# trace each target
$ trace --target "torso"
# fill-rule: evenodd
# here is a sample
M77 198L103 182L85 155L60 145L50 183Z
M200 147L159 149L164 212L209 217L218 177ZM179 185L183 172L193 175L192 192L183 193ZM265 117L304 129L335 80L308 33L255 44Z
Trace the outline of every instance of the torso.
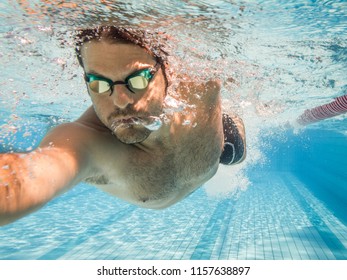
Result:
M190 119L192 125L182 125L185 118L174 116L170 124L162 126L158 131L154 132L141 144L130 145L121 143L99 120L92 107L76 122L88 130L89 137L89 151L92 155L93 172L84 181L97 186L103 190L129 202L148 208L164 208L180 200L200 186L215 174L218 167L218 154L222 145L222 141L219 136L221 127L215 124L221 121L220 107L215 104L215 106L205 106L205 110L197 114L189 114L188 118L194 116L194 119ZM206 158L203 149L215 149L217 154L215 159Z

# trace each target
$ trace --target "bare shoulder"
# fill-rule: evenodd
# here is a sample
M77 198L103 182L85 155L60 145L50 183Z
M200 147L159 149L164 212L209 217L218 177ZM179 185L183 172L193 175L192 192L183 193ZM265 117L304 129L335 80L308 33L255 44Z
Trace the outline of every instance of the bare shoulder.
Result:
M48 146L59 146L60 148L67 147L65 148L77 146L82 147L88 144L89 142L97 140L97 135L104 133L108 133L109 135L109 130L103 125L97 117L93 109L89 108L80 118L75 121L67 123L62 124L56 127L49 131L42 141L40 145L41 147Z
M218 103L219 96L221 87L220 82L216 80L211 80L204 83L198 83L190 81L181 81L177 89L182 99L190 103L197 103L201 106L202 105L209 105L213 104Z
M77 162L79 167L83 169L94 170L97 165L95 161L98 157L95 156L101 153L100 147L104 147L103 143L108 140L104 140L112 137L108 131L108 133L104 130L93 116L91 111L89 109L77 120L72 122L61 124L50 130L43 139L40 144L39 148L43 149L47 148L50 150L60 151L69 155Z
M92 129L97 131L100 132L109 132L109 130L100 120L96 114L93 108L94 107L89 107L81 116L79 119L77 119L75 123L83 126L86 128Z

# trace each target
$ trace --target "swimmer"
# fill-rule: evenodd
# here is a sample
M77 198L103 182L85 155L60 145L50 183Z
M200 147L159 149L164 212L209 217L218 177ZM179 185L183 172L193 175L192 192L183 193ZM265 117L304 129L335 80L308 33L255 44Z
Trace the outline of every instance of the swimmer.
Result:
M76 37L76 50L78 59L83 69L87 90L93 105L75 121L59 125L48 132L36 149L27 153L8 153L0 155L0 225L5 225L38 209L49 201L67 191L81 182L87 182L114 196L141 207L159 209L167 207L181 200L201 186L215 174L220 164L235 164L241 162L246 156L244 127L241 119L221 112L220 83L211 80L201 85L185 79L175 87L175 96L185 104L182 110L168 110L167 100L169 82L167 55L159 46L150 46L139 31L111 26L100 26L95 28L80 30Z

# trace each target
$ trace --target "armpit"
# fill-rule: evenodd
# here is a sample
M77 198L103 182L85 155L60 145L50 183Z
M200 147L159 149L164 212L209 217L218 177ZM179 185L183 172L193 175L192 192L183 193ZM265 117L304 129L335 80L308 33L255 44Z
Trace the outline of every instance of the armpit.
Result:
M97 176L86 178L85 181L86 183L100 185L105 185L110 183L109 177L108 179L106 176L102 175L99 176Z

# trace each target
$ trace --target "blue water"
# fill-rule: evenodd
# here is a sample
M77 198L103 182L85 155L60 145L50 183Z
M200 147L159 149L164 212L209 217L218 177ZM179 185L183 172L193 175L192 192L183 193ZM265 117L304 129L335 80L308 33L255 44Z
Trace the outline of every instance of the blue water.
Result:
M236 167L221 166L215 178L186 199L167 209L158 211L139 208L112 197L87 184L80 184L70 191L50 202L40 210L12 224L0 228L0 259L265 259L324 260L347 259L347 117L343 115L305 127L298 127L294 121L305 110L331 101L334 97L346 94L347 84L347 3L343 1L277 1L188 1L160 1L160 5L151 0L151 13L157 9L156 17L175 17L170 26L160 27L170 32L177 29L176 38L181 39L188 34L193 34L194 42L207 42L199 48L203 60L217 59L225 72L235 78L236 83L225 84L223 106L234 109L243 117L246 127L248 155L246 162ZM58 32L64 29L59 17L70 18L62 9L50 14L41 13L44 17L27 16L17 5L17 1L0 1L0 17L1 39L0 58L4 71L0 91L0 152L29 151L35 148L48 130L57 124L74 119L90 105L71 49L59 47L48 28L57 25ZM120 6L119 18L135 23L144 15L144 23L153 24L147 17L149 1L125 1ZM191 44L182 48L189 54ZM84 17L73 14L77 22Z
M168 209L159 211L142 209L128 204L99 191L91 186L81 184L71 191L47 204L43 209L10 225L0 228L0 259L296 259L347 259L347 176L346 169L347 145L346 136L333 131L316 129L308 129L301 133L295 135L291 129L271 139L262 139L268 160L247 170L246 175L250 182L250 186L236 196L215 197L207 195L205 190L200 189L188 198Z

